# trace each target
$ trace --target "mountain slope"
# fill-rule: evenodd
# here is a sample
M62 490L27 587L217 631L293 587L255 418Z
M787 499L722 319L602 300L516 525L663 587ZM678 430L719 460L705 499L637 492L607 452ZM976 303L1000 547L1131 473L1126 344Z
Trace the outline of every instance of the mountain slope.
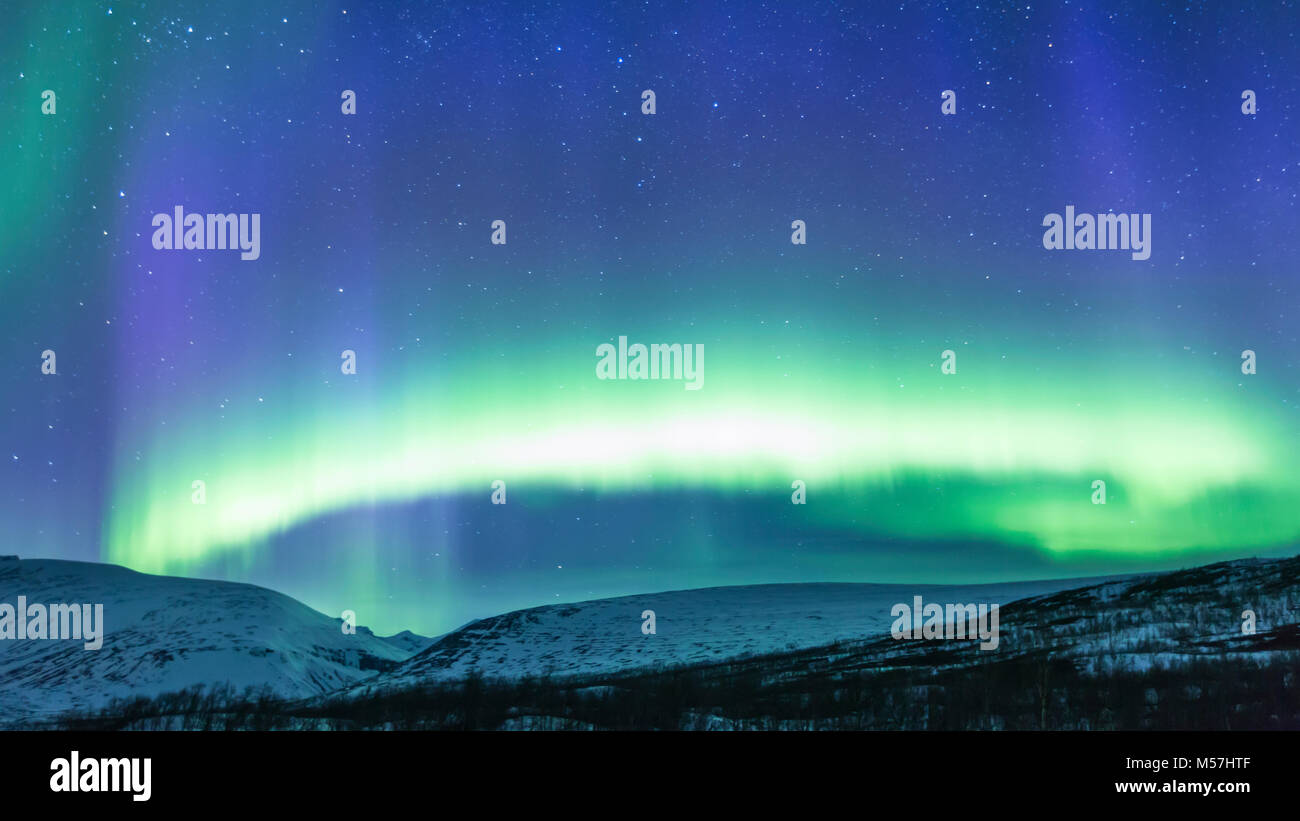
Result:
M388 726L406 710L415 726L530 726L534 716L545 726L678 727L1095 727L1286 726L1296 708L1296 660L1300 658L1300 558L1227 562L1179 571L1120 577L959 586L843 584L787 584L685 590L531 608L476 621L433 641L405 632L383 640L364 628L344 636L338 622L282 594L250 585L144 575L111 565L0 558L0 602L103 602L107 627L102 650L85 652L80 641L0 641L0 723L27 727L70 709L93 710L115 698L150 697L199 685L267 688L286 701L266 707L292 723L336 717L347 726ZM893 640L891 607L920 595L925 603L1000 603L998 650L979 651L977 641ZM472 721L461 691L472 671L498 681L476 688ZM1213 695L1219 713L1197 719L1203 696ZM656 633L641 632L645 610L655 611ZM1257 633L1242 632L1242 613L1255 613ZM690 683L698 703L681 702L683 681ZM527 684L521 678L554 675L550 685Z
M116 697L150 696L196 685L230 684L238 689L267 686L280 697L302 697L331 691L370 676L403 660L427 640L409 633L382 640L361 626L354 635L342 634L340 623L282 594L252 585L141 574L119 566L56 560L22 560L0 556L0 602L16 606L18 596L25 596L28 603L102 603L105 626L102 648L86 651L82 641L2 640L0 648L0 724L28 723L70 709L99 707Z
M825 644L741 657L700 661L663 670L645 667L540 681L450 679L409 675L436 662L439 643L394 671L343 693L280 710L280 726L424 729L631 729L1144 730L1300 729L1300 557L1277 560L1238 560L1182 570L1100 581L1012 601L1000 608L998 649L981 651L978 640L894 639L886 630ZM382 687L391 680L402 681L407 689ZM1254 614L1254 633L1243 615Z
M928 602L1006 602L1098 582L1097 578L980 585L775 584L685 590L524 609L473 622L442 637L392 671L364 685L403 687L423 681L459 678L473 670L489 676L584 675L663 665L684 665L828 644L841 640L887 634L893 620L889 611L895 603L909 603L919 594ZM656 634L642 634L642 613L647 609L655 612Z

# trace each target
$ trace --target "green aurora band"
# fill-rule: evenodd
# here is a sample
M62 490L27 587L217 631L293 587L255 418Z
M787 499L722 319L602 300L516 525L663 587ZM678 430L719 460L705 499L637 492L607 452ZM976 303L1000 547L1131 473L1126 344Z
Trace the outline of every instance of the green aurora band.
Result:
M826 352L777 356L761 345L706 344L704 389L686 392L681 381L599 382L577 344L565 361L494 363L489 355L437 380L404 377L405 390L378 398L335 385L284 416L269 415L264 404L208 422L192 411L191 427L124 446L104 541L111 559L148 572L183 572L214 556L249 551L303 521L349 507L479 491L486 505L492 480L504 479L514 500L533 486L623 492L691 489L769 495L773 504L789 504L793 479L807 483L807 515L817 523L909 538L995 539L1059 554L1081 552L1158 556L1203 550L1276 546L1300 535L1300 479L1295 468L1294 437L1245 392L1210 404L1202 397L1226 395L1202 373L1121 381L1081 366L1006 360L959 348L958 374L939 375L938 359L894 362L892 372L868 369ZM191 503L191 481L206 483L206 505ZM1106 481L1107 504L1093 504L1092 481Z

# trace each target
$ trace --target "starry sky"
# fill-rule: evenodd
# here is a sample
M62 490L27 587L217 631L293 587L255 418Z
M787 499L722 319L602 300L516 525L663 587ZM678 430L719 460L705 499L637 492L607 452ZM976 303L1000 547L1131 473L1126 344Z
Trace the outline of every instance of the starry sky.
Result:
M1300 17L1295 4L865 4L724 2L531 4L262 3L23 3L0 30L0 414L0 517L5 553L119 563L143 571L257 582L383 631L439 632L514 607L710 585L805 581L980 582L1164 569L1241 556L1294 553L1300 534L1299 84ZM1151 258L1115 251L1045 251L1042 218L1066 208L1152 214ZM618 340L704 345L704 389L687 392L680 381L598 381L595 347ZM151 218L180 204L188 212L261 214L261 253L153 249ZM494 219L507 222L506 245L489 242ZM794 219L806 221L807 245L790 243ZM340 373L342 351L356 351L357 374ZM957 114L940 113L943 90L956 91ZM342 90L356 91L357 114L341 113ZM1258 113L1241 113L1242 90L1256 92ZM791 504L792 481L806 483L807 504ZM507 504L489 502L496 479L507 483ZM1258 373L1242 374L1244 349L1256 351ZM641 113L642 90L656 92L656 114ZM56 352L57 374L42 374L42 351ZM941 373L942 351L956 352L957 373ZM42 114L42 90L56 91L56 113ZM205 482L206 504L192 504L192 481ZM1093 481L1106 482L1107 504L1093 504Z

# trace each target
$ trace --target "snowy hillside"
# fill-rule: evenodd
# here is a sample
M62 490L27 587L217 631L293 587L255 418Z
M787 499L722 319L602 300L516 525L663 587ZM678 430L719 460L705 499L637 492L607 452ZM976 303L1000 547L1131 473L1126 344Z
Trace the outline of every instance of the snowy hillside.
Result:
M487 676L514 677L547 673L559 676L592 674L662 665L681 665L825 645L842 640L889 634L891 607L921 594L925 601L1006 603L1019 599L1097 583L1097 578L980 585L787 584L725 587L659 593L532 608L476 621L444 636L394 670L372 683L400 687L423 681L461 677L473 669ZM642 613L647 609L655 612L656 634L642 634Z
M1186 664L1205 658L1238 657L1266 661L1275 653L1294 653L1298 648L1293 634L1300 619L1300 558L1274 560L1246 559L1101 584L1018 602L1002 615L1004 640L1010 653L1049 653L1074 659L1078 670L1090 674L1124 671L1143 673L1159 667ZM1253 632L1243 631L1243 616L1248 610L1253 616Z
M353 728L446 729L624 729L1151 730L1300 729L1300 557L1276 560L1246 559L1175 571L1104 580L1063 582L1063 589L1002 604L998 649L981 651L978 640L897 640L883 621L854 637L825 642L838 625L808 618L808 606L823 615L840 612L839 624L864 623L910 590L833 585L730 588L526 611L480 622L445 637L398 668L320 702L318 709L275 716L284 727L312 727L312 721ZM679 613L673 653L635 652L633 642L662 636L615 639L603 633L630 618L630 612L657 603L662 611ZM592 671L543 681L448 679L444 674L476 664L485 675L553 662L561 645L578 659L555 672ZM1023 589L998 597L992 586L982 593L969 588L921 591L926 601L1006 600ZM685 666L598 671L606 660L630 657L656 661L684 658ZM755 649L766 632L797 645L754 655L726 657L743 646ZM711 624L711 635L696 631L700 624ZM597 649L582 653L582 641Z
M279 593L247 585L141 575L116 566L0 558L0 602L103 602L108 629L102 650L88 652L72 641L0 641L0 717L11 726L29 726L71 707L95 708L116 697L153 697L201 685L266 686L288 701L261 703L226 696L198 705L185 695L157 698L137 709L69 718L80 727L414 728L813 729L1075 729L1284 728L1300 726L1295 673L1300 651L1300 558L1225 562L1186 570L1119 577L962 586L811 584L743 586L667 592L526 609L477 621L434 640L404 633L382 640L363 628L348 637L337 622ZM893 606L919 596L927 603L1001 604L1000 645L987 653L973 640L895 640L889 636ZM646 610L655 611L655 634L641 632Z
M105 628L102 648L88 652L81 641L0 640L0 725L31 722L70 708L100 707L115 697L150 696L199 684L229 683L237 688L269 686L276 694L289 697L316 695L356 682L409 656L429 640L407 633L386 641L360 626L354 635L344 635L338 622L282 594L252 585L140 574L119 566L58 560L23 560L0 556L0 602L15 606L20 595L30 603L102 603Z

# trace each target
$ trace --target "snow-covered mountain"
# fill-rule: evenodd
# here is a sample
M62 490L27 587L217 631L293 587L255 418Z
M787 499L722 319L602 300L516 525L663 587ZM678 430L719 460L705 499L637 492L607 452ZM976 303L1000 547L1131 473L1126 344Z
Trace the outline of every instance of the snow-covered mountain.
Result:
M0 725L29 724L67 710L99 707L118 697L151 696L199 685L231 684L235 689L268 687L282 697L303 697L328 692L364 679L405 659L429 641L408 632L384 640L360 625L352 635L342 633L340 619L330 618L285 595L254 585L142 574L114 565L55 560L22 560L0 556L0 602L15 606L20 595L30 603L102 603L105 626L102 648L86 651L82 641L0 640Z
M810 583L720 587L620 597L571 604L534 607L476 621L441 637L389 673L352 689L364 689L370 685L400 688L427 681L462 677L473 669L486 676L515 678L527 675L576 676L666 665L679 666L830 644L837 641L887 635L894 618L889 614L895 603L911 603L917 594L927 602L1004 604L1016 600L1096 583L1102 579L1068 579L979 585L889 585L842 583ZM644 611L654 611L655 634L642 633Z
M318 711L278 715L284 727L305 727L322 717L353 728L458 729L944 729L951 730L1030 729L1298 729L1300 716L1300 557L1284 559L1245 559L1168 572L1058 583L1063 589L1012 599L1024 589L998 594L996 588L884 588L850 585L799 585L695 591L532 610L472 624L449 635L392 671L321 700ZM981 651L979 639L894 639L885 620L828 641L838 627L807 616L839 614L838 626L865 624L918 592L929 603L1001 601L997 650ZM631 642L661 636L610 637L637 608L654 606L679 614L672 654L628 651ZM474 684L453 677L475 666L487 677L514 669L528 671L567 656L574 658L549 680L484 679ZM788 646L762 650L764 633L792 638ZM736 608L727 618L713 608L692 609L705 601ZM642 664L604 665L604 659L642 659ZM702 623L717 630L705 636L694 631ZM673 665L661 671L652 665L661 659ZM597 649L580 652L583 641ZM733 654L744 645L752 654Z
M1276 678L1276 668L1300 658L1300 558L1227 562L1179 571L1117 577L971 585L781 584L684 590L530 608L476 621L434 640L406 632L384 639L359 626L353 636L340 631L340 622L274 591L244 584L145 575L110 565L0 557L0 603L103 603L106 628L102 649L87 652L80 641L0 640L0 726L33 726L62 712L105 707L113 698L149 698L201 685L264 689L293 702L267 708L286 726L357 726L405 710L416 726L527 726L536 717L548 726L695 727L698 718L709 726L803 727L806 700L832 697L817 709L827 727L1192 727L1203 691L1232 707L1205 726L1284 726L1288 720L1295 673ZM916 595L929 604L1000 604L1000 642L995 652L982 652L975 641L901 641L890 638L894 604L911 604ZM456 694L471 671L495 681L492 700L476 702L483 713L470 722ZM708 703L682 706L673 695L681 671L709 692ZM1104 710L1092 704L1098 683L1138 689ZM987 703L973 707L962 701L978 683ZM510 683L545 674L552 679L539 687ZM156 713L171 727L176 702ZM927 711L946 699L943 723ZM1049 677L1053 687L1034 690L1035 675ZM643 632L647 611L653 611L655 631ZM1281 686L1280 701L1262 698ZM662 695L663 709L644 710ZM1242 628L1249 614L1256 631Z
M1234 658L1267 661L1277 652L1297 655L1296 629L1300 619L1300 557L1281 559L1245 559L1168 572L1132 577L1019 601L1003 613L1001 628L1008 654L1051 654L1072 659L1078 671L1092 675L1120 671L1138 673L1210 659Z
M409 630L404 630L391 636L383 637L384 641L405 651L410 656L428 647L434 639L414 633Z

